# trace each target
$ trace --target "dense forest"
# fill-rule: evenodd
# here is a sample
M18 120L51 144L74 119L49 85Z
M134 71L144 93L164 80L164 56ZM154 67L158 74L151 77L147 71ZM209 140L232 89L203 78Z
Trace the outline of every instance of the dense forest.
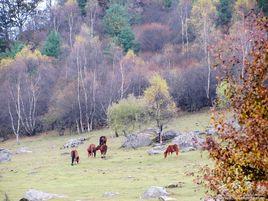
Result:
M252 26L247 16L251 13L267 13L267 1L241 0L66 0L32 0L28 1L8 0L0 0L0 7L0 112L0 135L5 138L19 134L30 135L51 130L82 133L103 127L107 125L108 108L124 99L143 96L145 91L152 83L151 76L160 76L159 80L167 83L167 88L178 111L196 111L214 104L216 96L221 94L221 90L225 87L224 81L218 85L217 78L222 71L214 66L216 49L222 48L229 49L229 57L235 56L241 60L236 63L232 73L238 77L243 77L247 57L251 48Z

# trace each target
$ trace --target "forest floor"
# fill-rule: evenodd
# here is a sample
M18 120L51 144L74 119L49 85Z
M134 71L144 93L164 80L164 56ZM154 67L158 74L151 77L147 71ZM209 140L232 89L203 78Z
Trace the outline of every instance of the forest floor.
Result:
M148 147L135 150L125 150L119 148L123 141L123 137L114 138L111 130L104 129L81 135L66 135L61 137L54 133L47 135L43 134L35 137L25 137L21 139L21 145L16 145L15 140L9 140L0 144L0 147L7 148L13 152L20 147L28 147L33 153L13 154L12 161L0 164L0 200L4 200L4 193L6 193L11 201L17 201L24 196L25 192L31 188L46 192L65 195L67 197L53 200L80 201L103 201L108 200L123 201L140 200L140 196L151 186L166 186L173 183L181 182L181 187L177 188L169 188L166 190L170 193L170 197L175 198L180 201L198 201L203 199L205 194L204 186L195 184L193 181L196 177L201 166L207 164L211 164L206 153L198 151L192 151L179 154L178 158L174 155L165 159L160 155L149 156L147 153ZM197 113L185 114L171 121L166 129L167 130L173 129L179 131L204 130L209 123L209 112L205 111ZM78 150L81 160L81 164L70 166L70 149L60 149L67 140L75 137L90 137L90 140L79 146ZM97 144L99 136L108 135L108 150L106 159L101 159L99 152L96 158L88 158L86 150L87 146L92 143ZM113 197L103 197L104 192L118 192L119 194Z

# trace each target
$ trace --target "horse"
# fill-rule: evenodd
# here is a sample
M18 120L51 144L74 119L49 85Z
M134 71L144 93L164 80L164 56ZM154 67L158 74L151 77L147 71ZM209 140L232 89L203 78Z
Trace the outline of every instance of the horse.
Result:
M88 154L88 157L92 156L96 157L96 148L95 144L90 144L90 145L87 150Z
M79 157L78 152L77 150L72 150L71 153L71 157L72 161L71 165L75 164L74 163L75 161L78 165L79 161Z
M101 158L105 158L106 156L107 150L108 148L106 144L102 144L104 145L98 145L95 150L95 151L100 150L101 154Z
M104 145L105 144L106 146L107 138L106 136L101 136L99 139L99 146Z
M176 152L176 154L178 157L179 149L177 144L172 144L174 145L169 145L164 153L164 158L166 158L168 154L173 154L171 153Z

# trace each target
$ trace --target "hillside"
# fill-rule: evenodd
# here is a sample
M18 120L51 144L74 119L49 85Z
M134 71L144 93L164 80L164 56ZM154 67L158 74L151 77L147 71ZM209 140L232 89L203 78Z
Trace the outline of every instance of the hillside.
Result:
M20 146L16 145L15 140L10 140L1 144L1 147L8 148L14 152L18 147L27 146L33 153L16 154L12 157L12 161L7 163L2 163L0 167L1 177L0 190L2 200L5 192L11 200L19 200L30 187L39 190L47 192L66 195L67 197L59 200L73 201L76 200L97 200L95 201L106 200L138 200L142 193L151 186L166 186L170 184L180 182L182 186L178 188L167 189L171 197L184 201L197 201L204 197L205 190L202 185L198 185L193 182L197 175L200 167L211 162L207 159L207 154L199 151L195 151L180 153L177 159L174 154L166 159L161 155L149 156L147 153L148 147L135 150L129 150L119 149L124 137L114 138L112 132L106 129L84 134L78 137L90 137L90 140L78 148L81 159L81 164L73 166L70 165L70 149L60 149L66 140L79 135L66 136L50 135L43 134L39 136L28 138L23 138ZM205 128L208 124L209 116L207 112L192 114L187 114L173 121L168 128L183 131ZM86 150L89 143L97 143L99 135L107 135L109 149L105 160L101 159L99 153L95 159L89 158L88 160ZM103 197L104 192L119 192L117 196L110 198ZM194 176L187 176L190 172L194 172ZM197 127L195 123L200 123Z

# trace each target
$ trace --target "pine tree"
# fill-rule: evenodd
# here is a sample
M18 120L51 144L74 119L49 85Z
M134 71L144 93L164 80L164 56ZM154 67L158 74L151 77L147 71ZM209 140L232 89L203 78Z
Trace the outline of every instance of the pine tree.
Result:
M81 13L82 16L86 16L86 8L87 0L77 0L77 3L80 9Z
M58 32L56 31L51 31L47 37L47 38L45 42L44 46L42 50L42 54L48 56L54 57L57 58L59 56L60 52L60 36Z
M217 6L217 16L216 25L219 26L228 26L230 23L232 19L232 0L220 0L219 4Z

